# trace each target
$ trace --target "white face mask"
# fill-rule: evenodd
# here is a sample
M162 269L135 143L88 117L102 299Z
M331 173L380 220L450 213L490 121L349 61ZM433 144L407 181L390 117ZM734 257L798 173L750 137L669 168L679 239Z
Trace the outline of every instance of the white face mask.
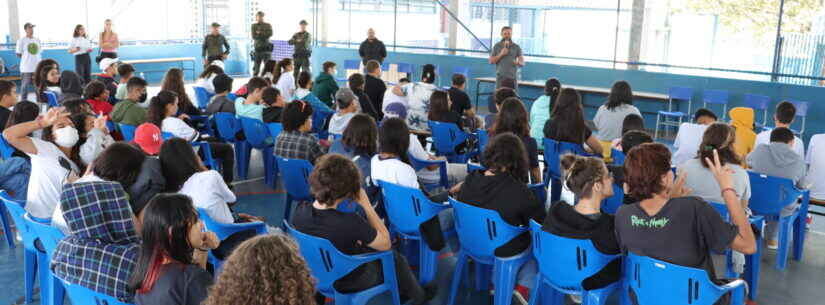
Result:
M337 75L337 69L334 69L330 71L331 75Z
M73 147L77 143L79 139L79 135L77 129L71 126L67 126L53 131L56 144L62 147Z

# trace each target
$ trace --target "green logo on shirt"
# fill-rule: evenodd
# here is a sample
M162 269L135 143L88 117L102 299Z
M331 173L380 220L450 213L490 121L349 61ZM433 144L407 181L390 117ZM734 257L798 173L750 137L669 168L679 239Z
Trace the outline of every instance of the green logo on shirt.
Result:
M639 226L651 228L661 228L665 226L669 222L669 218L652 218L648 220L646 219L640 218L634 215L631 215L631 222L632 226Z
M28 50L29 54L34 55L38 54L39 50L39 45L36 43L29 43L27 47L27 52Z

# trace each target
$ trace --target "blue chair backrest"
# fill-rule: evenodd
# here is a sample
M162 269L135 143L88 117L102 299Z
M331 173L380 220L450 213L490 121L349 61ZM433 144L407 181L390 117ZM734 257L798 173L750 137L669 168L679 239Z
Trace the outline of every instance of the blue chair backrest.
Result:
M653 304L677 304L710 305L715 303L726 291L711 282L705 270L681 266L654 259L649 257L639 256L629 252L625 258L623 273L624 286L633 290L640 305Z
M324 123L335 113L329 112L323 112L315 108L312 115L312 133L318 133L324 131Z
M205 210L201 208L197 208L199 217L204 223L208 230L215 233L219 240L224 240L233 234L239 232L239 228L251 229L255 229L259 235L266 233L266 225L261 222L252 222L233 224L228 224L220 223L211 218ZM259 224L256 227L255 224Z
M205 88L201 87L193 87L193 88L195 92L198 105L199 108L203 109L207 107L210 100L212 96Z
M22 205L16 201L11 199L6 191L3 189L0 193L0 198L11 216L15 224L18 231L23 238L24 246L25 247L31 250L35 249L33 242L35 241L36 232L31 228L26 220L26 212Z
M391 226L397 231L406 235L419 236L419 225L435 216L441 211L449 207L447 205L433 202L420 190L416 188L411 188L384 181L378 181L384 199L383 201Z
M167 140L174 138L175 138L175 135L169 132L161 132L161 135L164 141Z
M624 163L626 156L621 150L618 150L614 148L611 148L611 155L612 163L615 165L621 165Z
M752 192L749 207L756 215L778 215L784 206L794 203L803 193L795 187L794 182L790 179L770 176L748 171Z
M65 236L65 234L55 227L49 224L45 224L34 220L30 218L28 214L26 214L25 220L34 233L40 241L49 257L51 257L58 244Z
M309 161L301 159L289 159L280 157L276 157L278 168L281 173L284 185L288 194L296 200L309 200L312 198L308 181L309 176L313 169L313 165Z
M360 68L360 65L361 61L359 60L345 60L344 63L344 69L347 70L356 70Z
M769 96L750 94L744 94L744 103L747 107L752 108L756 110L766 110L770 103L770 98Z
M218 112L213 115L216 124L221 138L225 141L230 142L236 142L235 135L241 128L240 123L237 119L234 114L223 112Z
M619 207L623 204L624 198L624 192L623 187L613 183L612 186L614 195L610 197L603 200L601 208L603 211L609 214L615 214Z
M726 220L727 221L729 221L729 213L726 205L722 203L714 202L709 202L709 204L715 208L722 218Z
M536 198L542 205L546 202L547 198L547 184L545 183L538 183L534 184L529 184L528 187L533 193Z
M414 72L413 71L412 64L408 63L397 63L397 71L402 73L406 73L410 74Z
M705 90L703 93L704 102L714 104L727 104L729 95L728 91L724 90Z
M48 101L48 105L51 107L59 107L58 98L56 93L52 91L44 91L44 93Z
M560 156L566 153L571 153L586 156L588 155L582 146L578 144L567 142L560 142L547 138L543 138L544 154L544 161L551 177L557 179L561 177L560 160Z
M478 130L476 134L478 141L479 150L482 154L484 150L489 141L489 135L487 131L488 130Z
M132 304L123 302L114 297L99 293L79 285L73 284L63 281L63 284L68 294L72 304L108 305L130 305Z
M684 87L672 87L668 89L668 94L670 98L670 99L677 100L692 100L693 94L693 90L692 88Z
M1 155L4 160L7 160L12 157L13 153L15 152L15 148L8 143L5 138L1 134L0 136L0 157Z
M431 129L435 150L441 154L453 154L456 146L463 142L468 138L468 134L458 128L457 124L434 121L429 121L429 125Z
M483 263L491 264L495 258L495 249L500 247L510 241L517 236L527 231L528 227L517 227L507 224L501 217L497 211L477 207L457 201L450 196L449 201L454 209L455 226L462 250L466 250L469 255Z
M133 141L135 134L136 130L136 126L125 124L120 123L119 122L118 127L126 142L130 142Z
M240 117L240 122L247 142L251 144L252 147L258 148L262 148L270 146L274 143L274 139L271 139L269 131L266 125L261 121L256 119L245 117Z
M272 138L274 143L278 136L281 132L283 128L281 123L267 123L266 126L268 130L269 134Z
M585 279L597 273L605 266L620 255L606 255L597 250L590 239L577 239L562 237L543 231L541 225L531 219L530 226L533 249L533 253L538 264L539 271L556 289L568 293L579 292L583 290L581 282Z
M803 101L791 101L791 103L795 105L796 111L796 116L801 117L806 117L809 104L809 102Z
M227 96L228 99L233 102L237 99L237 95L234 93L228 93Z

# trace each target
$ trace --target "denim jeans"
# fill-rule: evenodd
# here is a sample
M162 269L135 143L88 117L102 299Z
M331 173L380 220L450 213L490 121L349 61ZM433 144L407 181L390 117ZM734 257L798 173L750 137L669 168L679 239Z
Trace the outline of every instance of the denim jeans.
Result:
M28 92L36 92L35 87L33 81L33 77L34 73L21 73L21 85L19 89L20 95L20 101L28 100Z
M20 157L13 157L6 160L0 160L0 189L5 190L10 193L11 198L25 203L27 196L27 190L31 167L30 163L26 160Z

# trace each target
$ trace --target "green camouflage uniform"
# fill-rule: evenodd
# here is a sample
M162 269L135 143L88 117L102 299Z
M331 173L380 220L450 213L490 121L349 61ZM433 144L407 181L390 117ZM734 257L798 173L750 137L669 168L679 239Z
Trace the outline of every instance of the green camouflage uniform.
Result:
M252 58L254 62L253 71L254 75L258 77L261 63L271 58L272 51L272 44L268 41L273 34L272 26L268 23L263 22L252 24L251 29L252 37L254 41L254 53Z
M293 72L296 80L301 71L305 71L310 72L310 64L309 59L311 55L311 36L307 31L295 33L288 42L290 45L294 45L294 52L293 56L294 64L294 68Z

